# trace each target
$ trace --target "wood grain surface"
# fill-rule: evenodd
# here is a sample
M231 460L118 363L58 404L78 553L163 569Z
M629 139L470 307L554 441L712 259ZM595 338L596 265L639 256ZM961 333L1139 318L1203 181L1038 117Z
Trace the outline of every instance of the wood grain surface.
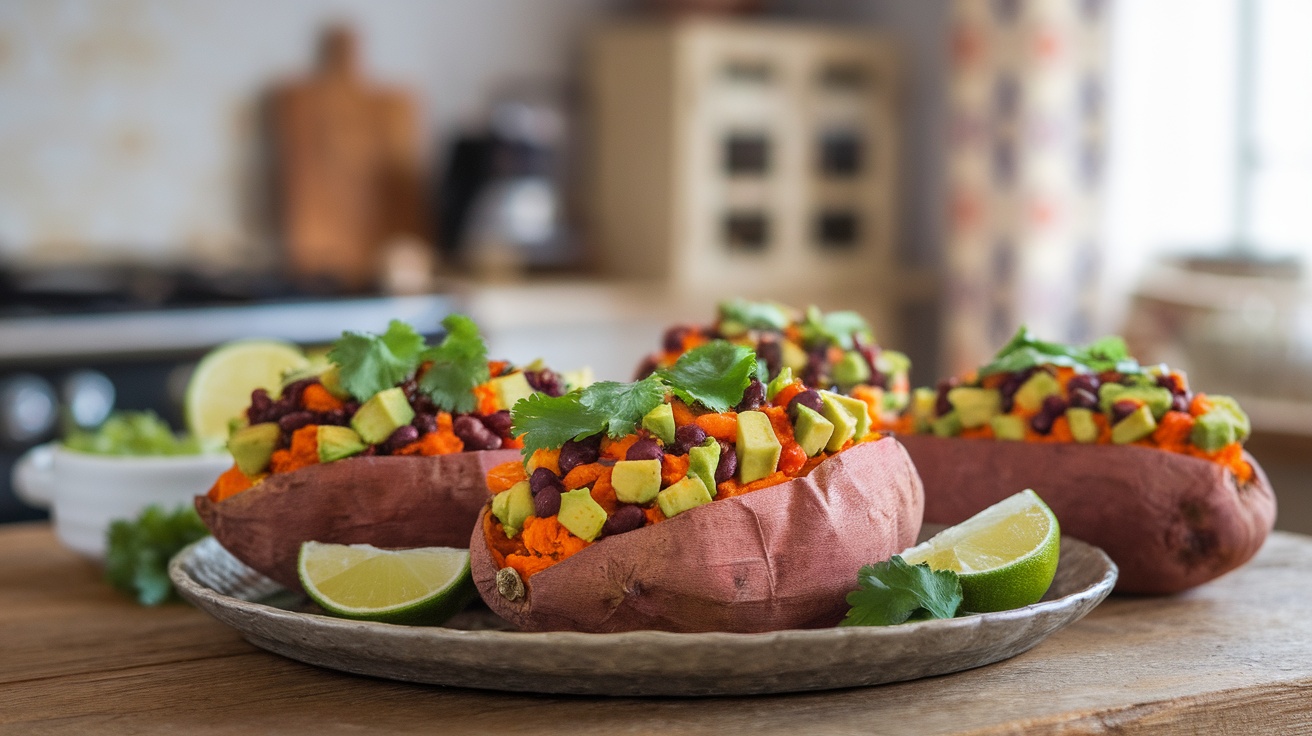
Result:
M913 734L1114 733L1195 734L1312 733L1312 585L1312 537L1275 533L1252 563L1183 595L1163 598L1113 597L1084 619L1013 660L953 675L873 688L771 697L692 699L595 698L530 696L420 686L354 676L304 665L258 650L200 612L180 604L145 610L102 584L99 570L58 545L47 524L0 527L0 733L299 733L646 734Z

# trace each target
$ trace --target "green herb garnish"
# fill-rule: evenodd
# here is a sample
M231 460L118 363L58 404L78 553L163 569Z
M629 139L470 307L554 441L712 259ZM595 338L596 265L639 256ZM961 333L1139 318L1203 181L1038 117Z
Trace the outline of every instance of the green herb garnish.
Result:
M738 298L719 303L718 307L721 319L736 322L749 329L773 331L782 331L791 321L790 311L787 307L771 302L756 302Z
M422 353L419 359L433 362L418 382L420 389L428 393L439 408L456 413L472 412L478 404L473 388L489 380L486 345L473 321L464 315L453 314L446 317L442 323L447 333L440 344Z
M690 405L698 403L715 412L723 412L738 404L756 371L756 356L752 348L718 340L703 344L682 355L672 367L657 371L656 376L677 396Z
M71 430L62 442L67 449L94 454L128 456L166 456L199 454L202 449L199 441L194 437L176 435L165 421L151 411L127 411L114 413L96 430Z
M807 309L805 320L801 326L804 343L810 345L823 341L838 345L847 351L855 348L855 337L859 337L867 344L874 342L873 331L863 317L852 311L839 311L824 313L813 305Z
M173 589L167 571L169 559L184 547L210 533L192 506L180 506L171 512L152 504L134 521L119 520L112 522L107 533L106 580L115 588L130 595L134 595L142 605L155 606L173 597Z
M353 332L346 332L334 343L327 357L339 366L342 386L356 399L364 401L381 391L400 384L414 373L420 362L420 356L424 349L424 339L409 324L393 319L384 335Z
M1129 356L1128 349L1123 339L1116 336L1103 337L1083 347L1066 345L1037 339L1027 327L1022 325L1008 343L1001 348L991 362L982 367L977 374L982 378L992 374L1018 372L1042 365L1084 368L1092 372L1115 371L1125 374L1136 374L1143 371L1138 362Z
M655 377L650 377L633 383L601 382L594 383L583 389L580 395L580 403L590 411L607 417L606 431L611 438L620 438L630 433L647 413L663 402L666 389Z
M583 439L604 430L609 425L609 416L604 412L589 408L582 403L581 392L572 392L559 397L550 397L543 394L535 394L519 401L512 408L512 435L523 438L523 455L529 458L537 449L553 449L562 446L566 441Z
M899 556L893 556L890 560L862 567L858 573L858 589L848 594L845 601L852 607L840 625L849 626L872 626L901 624L908 621L953 618L958 612L962 602L962 590L957 573L949 570L934 571L927 564L909 565Z

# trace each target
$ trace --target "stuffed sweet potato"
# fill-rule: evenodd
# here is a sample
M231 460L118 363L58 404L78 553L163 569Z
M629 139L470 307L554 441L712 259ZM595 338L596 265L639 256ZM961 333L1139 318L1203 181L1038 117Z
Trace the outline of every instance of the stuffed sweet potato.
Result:
M261 389L254 392L242 425L234 428L228 444L236 462L195 505L217 540L244 563L293 589L298 587L296 561L301 542L368 543L386 547L463 546L486 498L484 479L490 467L514 458L520 443L511 436L510 404L537 392L556 396L565 393L566 381L545 368L517 369L501 361L488 362L481 337L469 319L456 315L444 321L448 336L431 349L415 331L396 321L383 336L347 334L333 346L330 366L315 375L291 376L276 399Z
M597 384L581 393L555 399L532 398L514 406L515 430L527 444L527 460L495 468L487 480L493 494L470 538L472 573L484 601L496 612L522 629L606 632L642 629L749 632L834 625L842 618L854 570L910 547L919 532L924 499L919 479L900 444L873 431L867 405L857 400L810 389L799 381L775 381L768 387L753 377L755 359L750 349L716 341L692 350L667 371L632 384Z
M1260 466L1241 448L1251 429L1247 417L1232 398L1191 392L1184 374L1161 366L1143 367L1129 357L1121 340L1113 337L1079 348L1038 341L1023 329L992 361L970 376L941 381L937 389L916 389L910 410L901 422L902 440L925 481L927 522L955 524L1022 488L1034 488L1056 513L1065 532L1103 548L1121 568L1117 591L1164 595L1199 585L1241 565L1256 553L1275 522L1275 496Z

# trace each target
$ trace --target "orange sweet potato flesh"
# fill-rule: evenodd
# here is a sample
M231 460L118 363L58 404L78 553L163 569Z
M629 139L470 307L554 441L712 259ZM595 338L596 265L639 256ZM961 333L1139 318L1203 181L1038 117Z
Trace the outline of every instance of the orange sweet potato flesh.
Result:
M570 557L530 577L525 596L512 601L501 596L496 585L497 568L479 523L471 536L471 568L482 597L495 612L522 629L609 632L650 629L684 632L713 631L750 632L834 626L846 612L845 594L854 588L859 567L887 558L914 544L921 525L924 498L921 483L903 448L892 438L857 445L821 463L810 475L744 495L717 500L654 525L611 537L604 537Z
M392 548L433 546L464 547L489 495L485 483L486 474L495 465L520 458L518 450L502 450L415 457L385 456L349 458L270 476L254 487L216 504L204 495L195 497L196 509L217 540L237 558L290 589L300 590L297 573L297 555L304 540L343 544L366 543Z
M926 523L955 524L1017 491L1030 487L1053 509L1064 533L1103 548L1119 567L1118 593L1169 594L1195 587L1242 565L1257 553L1275 521L1276 499L1262 468L1245 453L1254 470L1252 481L1243 484L1225 467L1207 460L1148 447L1007 442L912 435L900 437L924 479Z

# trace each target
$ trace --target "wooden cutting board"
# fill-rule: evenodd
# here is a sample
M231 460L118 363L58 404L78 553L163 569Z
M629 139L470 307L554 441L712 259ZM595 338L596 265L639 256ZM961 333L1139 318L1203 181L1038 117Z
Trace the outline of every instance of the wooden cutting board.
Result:
M324 35L318 67L311 76L274 89L270 107L280 231L285 245L287 266L293 279L331 285L351 291L367 290L378 283L381 250L388 241L404 235L426 237L419 125L415 100L405 91L368 82L360 69L356 36L346 28L332 28Z

